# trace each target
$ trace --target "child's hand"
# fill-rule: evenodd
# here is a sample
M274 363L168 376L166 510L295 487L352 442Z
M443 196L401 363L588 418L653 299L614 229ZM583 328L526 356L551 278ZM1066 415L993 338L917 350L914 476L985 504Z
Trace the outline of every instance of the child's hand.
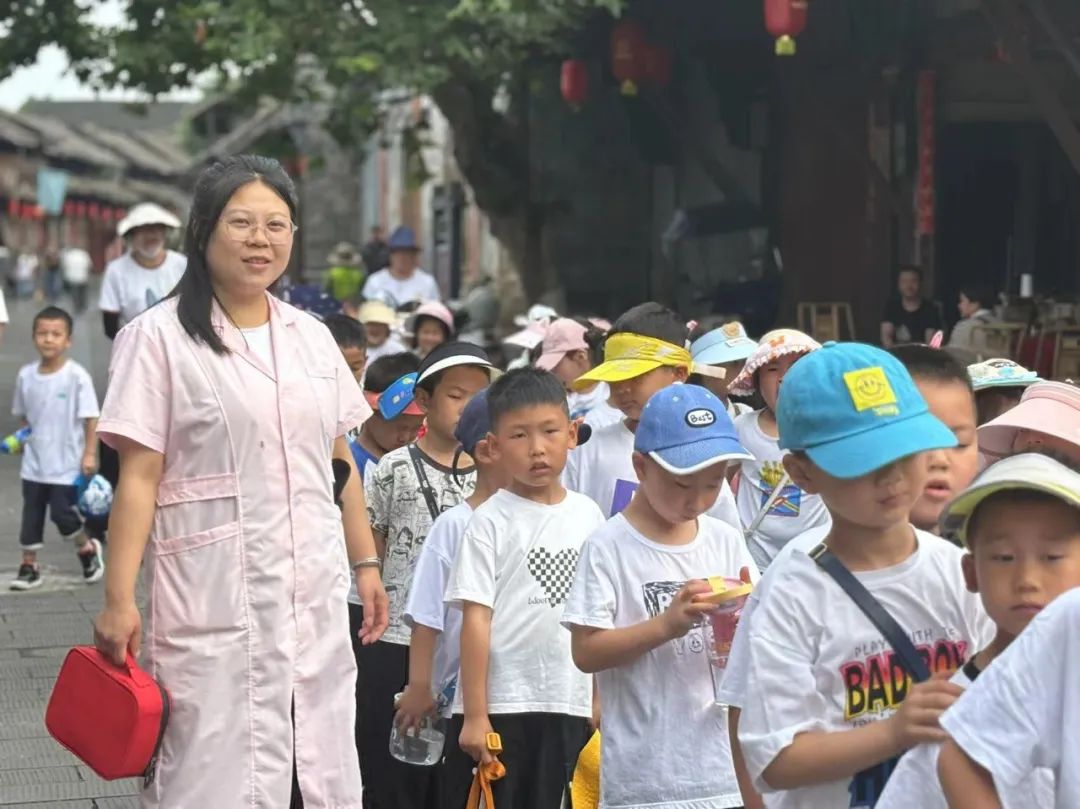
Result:
M485 764L495 761L495 756L487 749L487 735L494 730L487 715L479 718L465 718L459 740L459 744L462 750L480 764Z
M435 712L436 704L429 686L408 684L405 689L399 701L394 721L397 727L403 732L412 729L418 730L423 719Z
M84 454L81 463L81 471L84 476L91 477L97 472L98 464L96 453L91 451Z
M710 604L694 603L695 597L711 593L712 589L708 582L703 580L693 580L687 582L681 590L677 593L668 607L663 614L663 621L671 638L678 638L683 636L700 621L701 616L713 610L714 606Z
M949 681L950 673L936 674L928 681L914 685L896 713L888 720L889 728L898 748L906 750L919 744L944 741L947 735L938 722L940 715L953 704L963 692L963 688Z

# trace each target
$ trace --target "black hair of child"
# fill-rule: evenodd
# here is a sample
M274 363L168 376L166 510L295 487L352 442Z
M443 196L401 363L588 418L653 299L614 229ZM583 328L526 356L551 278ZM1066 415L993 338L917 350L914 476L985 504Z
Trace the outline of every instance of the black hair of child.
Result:
M381 393L388 389L395 381L408 374L416 372L419 367L419 359L410 351L381 356L367 367L364 379L364 390L373 393Z
M1064 506L1069 506L1060 498L1047 492L1028 489L1006 489L990 495L980 502L968 520L966 535L966 544L969 551L973 549L976 538L983 526L983 522L990 506L997 505L1012 506L1032 504L1042 504L1059 503ZM1072 508L1076 524L1080 527L1080 510Z
M510 413L523 408L544 405L553 405L558 407L569 417L568 403L564 386L552 373L534 367L525 367L508 372L493 383L487 394L490 423L494 430L501 418Z
M32 333L36 331L38 323L43 320L61 320L66 324L68 336L73 336L73 320L70 314L62 308L55 306L49 306L38 312L34 318L32 326Z
M454 339L454 334L447 324L437 317L430 315L419 315L415 317L413 325L413 335L411 339L411 344L414 349L418 348L418 336L421 324L425 322L431 322L437 324L440 328L444 336L444 342Z
M940 383L958 383L974 394L970 376L966 368L957 358L947 351L920 344L906 344L890 348L889 353L902 363L913 378Z
M631 333L651 337L684 348L689 332L686 322L678 313L656 302L647 302L638 305L623 313L616 321L608 335L609 337L617 333Z
M339 348L357 348L367 350L367 341L364 326L358 320L343 314L335 314L324 317L323 322L329 330Z
M444 343L434 349L420 364L420 368L442 361L446 356L454 354L461 354L487 360L488 356L486 352L473 344L458 340ZM433 396L444 375L457 365L450 366L431 374L417 383L416 387ZM473 363L487 372L487 367Z
M991 309L994 305L997 297L992 288L984 284L975 283L961 287L959 292L970 301L974 303L978 303L983 309Z

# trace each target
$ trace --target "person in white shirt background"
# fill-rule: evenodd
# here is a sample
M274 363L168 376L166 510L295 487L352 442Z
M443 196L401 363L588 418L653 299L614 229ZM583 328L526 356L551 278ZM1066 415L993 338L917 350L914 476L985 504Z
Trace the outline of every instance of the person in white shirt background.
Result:
M175 288L186 268L187 260L182 254L167 249L166 243L169 230L179 228L182 223L175 215L154 203L142 203L131 209L127 216L117 224L117 233L127 244L127 250L107 265L100 293L99 307L102 312L106 335L112 340L121 328L145 310L163 299Z
M418 267L420 249L413 231L408 227L400 226L391 235L387 243L390 257L389 266L372 274L365 283L362 293L367 300L380 300L396 309L415 302L438 301L442 297L435 278Z
M558 318L546 327L539 348L539 354L534 363L536 367L552 372L568 390L568 404L572 420L583 418L593 427L597 428L620 421L623 417L622 413L609 403L611 392L607 383L602 381L586 384L575 390L574 383L598 365L595 355L601 349L605 333L590 323L572 318Z
M81 315L87 309L87 300L88 286L93 264L90 254L84 249L77 247L68 247L63 250L60 257L62 279L72 298L73 309L76 315Z

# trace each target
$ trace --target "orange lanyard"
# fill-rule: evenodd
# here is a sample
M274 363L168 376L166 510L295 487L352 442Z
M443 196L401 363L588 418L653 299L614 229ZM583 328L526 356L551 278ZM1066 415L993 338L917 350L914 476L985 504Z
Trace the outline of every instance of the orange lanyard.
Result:
M470 789L466 809L495 809L491 786L491 782L498 780L505 776L506 772L505 766L496 759L486 764L478 764L475 773L474 779ZM501 739L497 733L488 733L486 742L489 752L496 755L502 752Z

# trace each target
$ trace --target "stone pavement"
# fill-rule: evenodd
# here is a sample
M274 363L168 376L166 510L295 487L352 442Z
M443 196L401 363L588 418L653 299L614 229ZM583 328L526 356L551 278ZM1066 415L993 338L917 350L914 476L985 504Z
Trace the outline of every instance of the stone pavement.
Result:
M50 522L46 531L45 547L39 556L43 571L43 586L31 592L12 593L7 584L15 576L20 559L18 537L21 515L21 490L18 458L0 456L0 806L117 809L137 806L138 781L104 782L48 736L43 720L45 708L59 666L70 646L92 642L92 621L102 602L102 584L88 586L82 582L80 568L72 547L64 545ZM19 366L36 359L30 335L33 316L44 304L9 301L11 322L0 350L0 436L9 434L17 424L9 412L14 382ZM99 312L90 311L76 323L72 357L90 370L95 379L99 399L103 396L110 342L103 335Z

